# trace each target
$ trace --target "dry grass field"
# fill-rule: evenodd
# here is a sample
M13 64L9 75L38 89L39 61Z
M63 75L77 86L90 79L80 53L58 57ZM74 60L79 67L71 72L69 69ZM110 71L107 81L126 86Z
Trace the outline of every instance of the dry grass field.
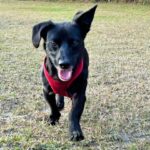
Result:
M45 55L42 46L37 50L33 48L31 41L32 26L36 23L51 19L57 21L71 20L76 11L81 10L85 10L94 5L91 3L76 3L24 1L8 1L0 0L0 150L27 150L82 150L150 150L150 6L134 5L130 4L99 4L91 30L86 39L86 46L89 52L90 58L90 69L89 82L87 90L87 100L81 122L86 139L80 142L72 142L68 141L68 115L71 103L70 99L65 99L65 108L62 112L62 116L58 125L54 127L48 125L46 121L49 114L49 109L43 97L40 74L40 68Z

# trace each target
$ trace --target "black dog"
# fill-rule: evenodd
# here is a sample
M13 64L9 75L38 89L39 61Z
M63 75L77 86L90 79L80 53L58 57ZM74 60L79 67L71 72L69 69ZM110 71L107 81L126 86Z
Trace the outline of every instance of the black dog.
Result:
M40 42L41 38L43 38L44 42L43 44L46 55L45 61L43 67L42 75L44 96L49 104L51 109L50 122L53 126L58 121L61 115L60 111L64 106L64 96L69 96L72 100L72 108L69 117L69 125L70 137L72 141L78 141L84 139L84 137L80 125L80 119L83 111L86 98L85 92L86 90L88 74L88 70L89 60L87 51L84 45L84 40L90 28L95 12L97 5L85 12L78 12L74 17L72 22L54 23L51 21L43 22L38 24L33 27L32 40L34 46L38 49Z

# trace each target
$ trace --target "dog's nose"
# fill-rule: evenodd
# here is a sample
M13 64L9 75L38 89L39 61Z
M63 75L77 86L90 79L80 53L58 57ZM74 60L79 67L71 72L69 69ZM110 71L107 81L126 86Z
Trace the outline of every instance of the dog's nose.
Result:
M59 66L63 69L68 69L70 66L69 62L67 61L59 61Z
M67 69L71 66L67 63L62 63L64 64L60 64L60 67L63 69Z

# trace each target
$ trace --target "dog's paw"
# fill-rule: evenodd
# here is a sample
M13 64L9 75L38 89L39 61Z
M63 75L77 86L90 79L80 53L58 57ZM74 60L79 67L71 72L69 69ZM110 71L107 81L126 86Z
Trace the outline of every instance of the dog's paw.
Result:
M70 140L73 141L80 141L84 139L84 137L82 133L83 132L78 131L74 131L71 133Z
M57 124L61 115L60 113L56 115L50 115L49 122L49 124L53 126L54 125L56 125L56 122Z

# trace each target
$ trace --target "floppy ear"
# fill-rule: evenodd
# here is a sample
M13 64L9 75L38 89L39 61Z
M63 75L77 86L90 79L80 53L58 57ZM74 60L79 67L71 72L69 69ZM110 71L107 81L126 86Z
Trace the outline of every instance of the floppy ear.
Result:
M83 12L81 11L76 13L73 19L73 22L77 23L80 27L82 32L83 32L84 35L83 36L85 37L87 33L90 29L90 27L94 17L95 11L97 7L97 5L95 5L95 6L88 10L89 11Z
M53 24L51 21L46 21L48 22L43 22L38 24L33 27L32 34L32 42L35 48L38 48L41 40L41 38L45 38L47 31Z

